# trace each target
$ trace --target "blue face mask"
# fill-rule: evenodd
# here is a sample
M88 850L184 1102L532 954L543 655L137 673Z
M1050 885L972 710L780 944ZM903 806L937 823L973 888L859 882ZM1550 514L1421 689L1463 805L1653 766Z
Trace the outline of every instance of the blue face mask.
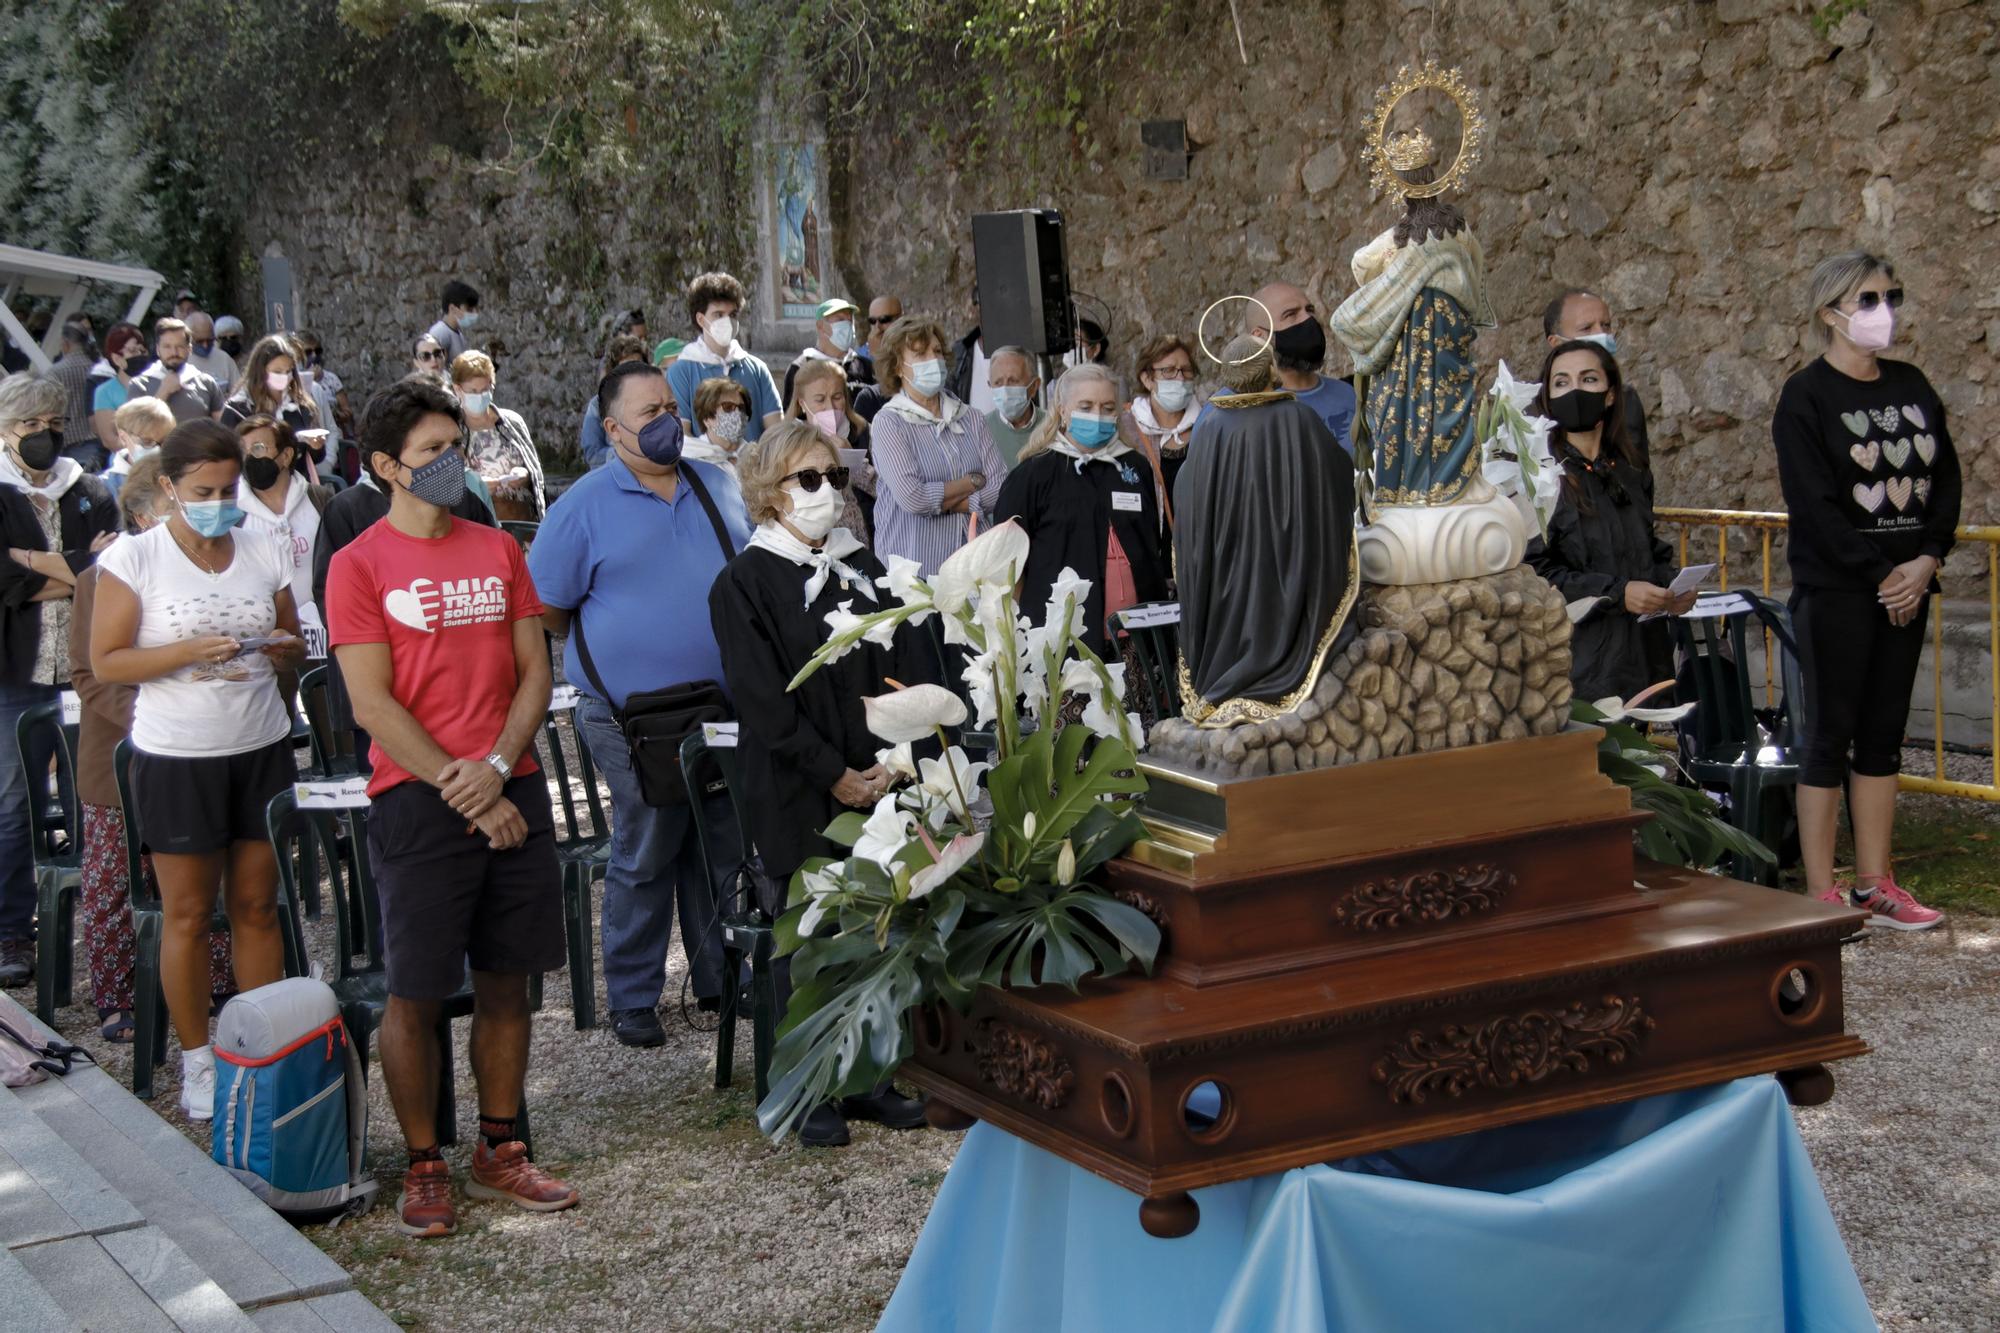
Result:
M1029 400L1029 391L1026 386L1009 385L993 387L992 391L995 402L1005 419L1010 422L1016 421L1025 414Z
M1593 343L1599 346L1609 355L1615 358L1618 352L1618 346L1615 334L1603 333L1583 335L1577 341Z
M638 432L639 451L651 462L661 466L675 466L682 456L683 442L683 430L677 415L669 409L648 423Z
M185 521L200 536L213 539L225 535L243 521L243 512L233 500L228 499L194 502L182 502L176 493L174 499Z
M946 374L944 361L940 358L930 358L911 365L908 378L911 387L926 397L936 396L943 388Z
M1080 448L1090 450L1098 449L1111 441L1116 432L1116 417L1079 413L1071 415L1067 432L1069 439Z

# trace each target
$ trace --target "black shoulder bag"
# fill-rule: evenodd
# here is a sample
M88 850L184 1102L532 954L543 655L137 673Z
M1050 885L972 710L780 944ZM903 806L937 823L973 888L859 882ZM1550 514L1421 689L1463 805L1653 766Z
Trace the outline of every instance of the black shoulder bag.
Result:
M705 723L730 720L731 710L720 682L705 679L629 695L624 708L612 710L627 743L643 800L649 807L662 808L685 804L690 799L680 761L680 744ZM679 476L691 489L707 515L727 561L735 559L736 551L716 506L692 468L682 468ZM582 611L579 607L572 626L579 661L591 685L607 702L612 696L596 670L584 636ZM716 794L725 786L718 777L704 791L704 795Z

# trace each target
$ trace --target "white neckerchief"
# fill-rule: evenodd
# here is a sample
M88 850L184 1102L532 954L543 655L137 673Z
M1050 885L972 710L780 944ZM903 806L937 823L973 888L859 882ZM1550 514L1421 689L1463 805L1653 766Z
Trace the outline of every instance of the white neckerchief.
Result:
M706 434L685 441L683 445L683 457L733 468L736 460L735 454L713 441Z
M52 463L46 480L39 485L33 484L8 452L0 449L0 482L53 503L58 501L84 474L83 468L75 459L60 455Z
M919 404L904 391L900 391L884 405L884 409L915 424L929 426L942 432L947 430L955 434L964 433L964 424L958 419L964 411L964 405L947 391L940 392L941 415L933 413Z
M699 364L723 366L733 365L745 359L747 355L737 340L733 339L726 353L719 357L713 352L703 335L698 334L696 338L687 344L679 355L679 359L688 360Z
M833 363L838 363L843 360L844 354L837 356L830 355L819 350L815 344L803 349L802 358L810 360L818 360Z
M1073 443L1063 433L1057 433L1050 450L1074 459L1073 467L1080 476L1086 464L1099 461L1111 462L1124 455L1132 452L1126 443L1114 435L1108 443L1094 450L1085 450Z
M749 545L767 550L798 565L813 568L804 588L804 606L809 610L831 577L837 575L844 590L862 592L872 602L878 600L870 579L845 561L844 557L863 549L864 544L845 528L836 527L827 534L819 548L808 546L774 518L761 523L753 533Z
M1142 394L1134 399L1131 409L1134 422L1141 432L1158 443L1160 447L1174 447L1184 445L1191 436L1191 431L1205 405L1199 398L1191 399L1178 424L1171 428L1160 426L1155 419L1152 400L1149 395Z

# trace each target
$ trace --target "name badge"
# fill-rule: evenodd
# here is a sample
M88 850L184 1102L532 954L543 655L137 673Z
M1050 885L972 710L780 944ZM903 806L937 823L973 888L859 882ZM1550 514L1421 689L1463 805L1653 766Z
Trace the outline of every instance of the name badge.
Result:
M1142 512L1142 496L1139 492L1114 491L1111 497L1114 511L1123 512Z

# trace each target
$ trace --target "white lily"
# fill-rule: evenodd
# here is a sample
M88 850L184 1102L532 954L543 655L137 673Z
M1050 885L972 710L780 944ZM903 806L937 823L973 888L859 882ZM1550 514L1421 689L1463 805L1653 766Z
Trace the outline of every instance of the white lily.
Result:
M1087 600L1093 585L1091 581L1080 576L1072 569L1066 566L1059 574L1051 588L1042 626L1045 632L1061 632L1066 628L1069 634L1083 636L1087 628Z
M994 667L997 661L997 649L992 649L969 658L960 676L971 697L975 727L982 730L990 727L997 719L997 692Z
M1515 379L1508 364L1502 359L1499 364L1494 385L1490 391L1492 396L1510 405L1515 411L1525 413L1541 391L1539 382L1524 383Z
M806 908L799 922L800 936L810 936L834 905L829 899L844 890L843 875L844 863L835 862L817 871L806 871L804 882L808 897Z
M894 745L926 739L942 726L955 726L967 719L966 705L954 692L940 685L922 684L863 699L867 727L875 736Z
M918 606L929 607L932 600L930 588L922 579L920 563L905 556L891 555L886 559L886 575L875 580L876 585L884 589L906 606L914 607Z
M914 839L917 821L913 815L899 806L897 793L892 792L882 797L875 806L852 850L854 857L871 861L887 870L893 868L895 856Z
M921 772L920 789L926 796L934 827L940 827L945 816L952 815L969 822L972 817L964 802L972 800L980 779L990 768L989 763L972 763L960 746L947 748L943 759L923 758L919 762Z
M910 742L904 742L877 752L876 758L888 773L894 776L915 779L918 774Z
M1669 708L1649 708L1628 706L1625 701L1614 695L1592 701L1591 706L1603 715L1605 721L1613 723L1627 720L1645 723L1668 723L1677 722L1692 712L1695 706L1691 703Z
M944 561L932 583L932 600L937 609L946 613L954 613L964 608L982 588L990 586L1011 589L1018 580L1029 550L1029 538L1016 521L1010 521L988 529L961 547Z
M984 831L955 837L937 852L937 858L934 864L916 871L910 878L909 898L913 900L923 898L977 858L988 836Z

